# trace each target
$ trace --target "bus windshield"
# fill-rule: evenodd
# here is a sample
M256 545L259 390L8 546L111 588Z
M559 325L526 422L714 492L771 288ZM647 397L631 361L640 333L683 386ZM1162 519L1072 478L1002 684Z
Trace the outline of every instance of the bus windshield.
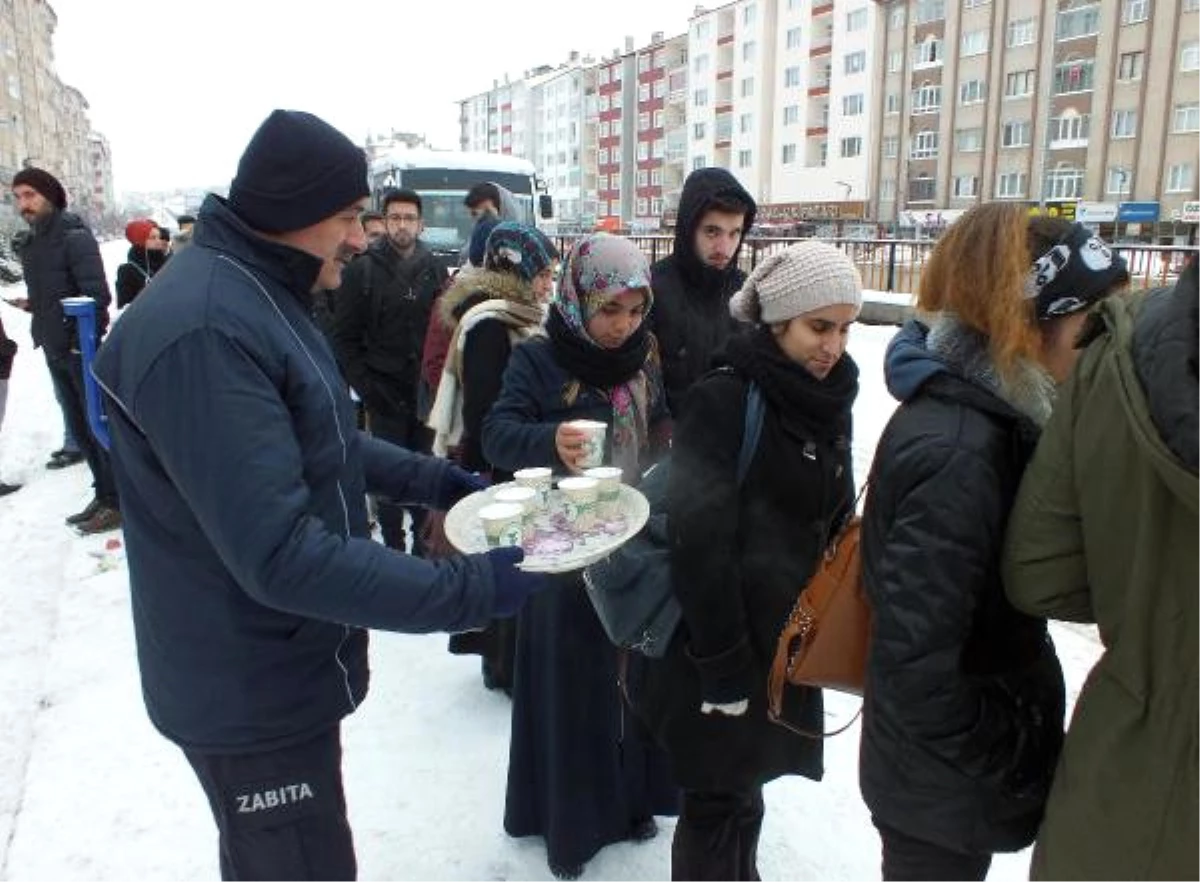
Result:
M425 190L414 187L421 197L424 231L421 238L434 251L458 251L467 243L475 223L463 202L467 190ZM521 216L521 223L532 224L533 213L531 196L514 194Z

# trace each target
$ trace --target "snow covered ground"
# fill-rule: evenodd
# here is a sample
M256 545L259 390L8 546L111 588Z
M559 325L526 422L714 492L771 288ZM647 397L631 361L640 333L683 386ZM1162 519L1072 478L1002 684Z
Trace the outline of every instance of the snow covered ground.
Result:
M0 880L207 879L219 877L215 833L206 802L182 756L147 721L139 690L122 549L105 550L107 537L77 538L61 521L90 499L86 466L46 472L42 464L60 442L61 422L41 356L29 346L27 316L3 305L5 327L21 345L10 388L9 411L0 436L0 477L26 486L0 502L0 732ZM482 689L476 659L449 656L444 637L374 634L371 697L344 727L346 788L363 879L549 879L541 840L511 840L501 828L508 742L508 699ZM760 849L760 870L765 879L878 879L879 843L857 791L857 726L827 743L825 780L818 784L799 779L780 780L766 788L768 809ZM862 392L856 411L855 468L864 475L879 434L895 405L882 384L881 361L892 328L859 326L852 333L851 351L863 370ZM663 820L656 840L607 848L587 865L586 879L668 879L671 820ZM1072 699L1099 652L1091 630L1054 627ZM997 858L990 879L1025 879L1028 853ZM102 246L110 280L126 249L123 241ZM831 710L852 715L855 701L832 695Z

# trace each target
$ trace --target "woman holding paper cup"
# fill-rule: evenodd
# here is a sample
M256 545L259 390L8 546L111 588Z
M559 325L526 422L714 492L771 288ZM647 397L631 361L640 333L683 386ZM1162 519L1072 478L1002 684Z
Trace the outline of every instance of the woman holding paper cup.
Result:
M625 708L618 684L618 655L595 615L579 573L558 576L562 583L539 596L519 620L505 827L511 836L543 835L551 870L561 878L574 878L601 847L620 840L649 838L655 834L654 814L675 814L678 796L666 769L666 757L645 738ZM484 424L483 448L488 460L506 471L550 465L561 475L579 475L602 462L620 468L627 480L635 478L665 449L669 426L655 341L642 324L652 304L649 265L635 244L618 237L597 233L581 239L568 259L547 319L547 337L528 340L515 349L504 375L502 392Z
M764 258L731 301L731 313L749 325L731 338L723 356L727 369L711 373L691 387L675 431L668 499L673 589L684 619L664 658L648 664L644 682L630 684L636 705L672 759L672 768L685 794L672 848L672 879L759 879L755 855L764 814L763 785L786 774L821 780L822 740L800 736L767 719L766 686L778 636L801 586L811 577L828 542L855 505L850 442L852 406L858 391L858 368L845 350L849 331L862 305L861 279L852 262L834 246L811 240ZM789 689L783 707L786 721L809 732L821 732L825 724L820 689ZM761 432L744 480L737 478L748 392L752 382L765 403Z

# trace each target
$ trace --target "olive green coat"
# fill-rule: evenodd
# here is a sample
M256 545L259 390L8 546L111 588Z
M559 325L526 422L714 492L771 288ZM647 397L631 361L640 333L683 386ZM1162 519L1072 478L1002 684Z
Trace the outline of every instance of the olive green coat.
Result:
M1097 623L1105 651L1083 686L1067 735L1033 856L1032 879L1199 879L1198 763L1198 485L1195 470L1197 295L1192 274L1190 292L1163 290L1152 300L1108 299L1097 308L1097 333L1066 385L1026 474L1009 525L1004 575L1010 602L1026 613L1064 620Z

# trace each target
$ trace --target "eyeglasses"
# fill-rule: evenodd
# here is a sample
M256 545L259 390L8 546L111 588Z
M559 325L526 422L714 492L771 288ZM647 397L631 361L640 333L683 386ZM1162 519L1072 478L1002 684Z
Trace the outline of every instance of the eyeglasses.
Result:
M419 223L421 219L420 215L414 214L406 214L402 215L394 214L389 214L385 216L387 222L392 223L414 224Z

